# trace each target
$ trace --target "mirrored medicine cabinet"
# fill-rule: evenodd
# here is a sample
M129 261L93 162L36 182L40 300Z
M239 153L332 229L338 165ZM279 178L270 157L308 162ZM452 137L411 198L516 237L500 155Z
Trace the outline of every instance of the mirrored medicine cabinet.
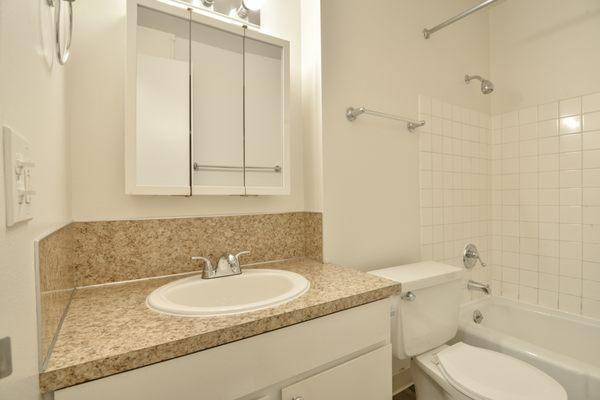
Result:
M289 42L224 20L220 20L196 11L154 0L128 0L127 19L126 172L126 193L137 195L289 195L289 143L288 108L289 82Z

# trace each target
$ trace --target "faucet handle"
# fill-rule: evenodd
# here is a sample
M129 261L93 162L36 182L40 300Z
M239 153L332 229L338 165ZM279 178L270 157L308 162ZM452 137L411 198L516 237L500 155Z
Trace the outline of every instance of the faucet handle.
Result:
M483 268L488 264L484 263L480 257L477 247L473 244L470 243L465 246L463 254L463 263L466 268L469 269L473 268L478 260Z
M219 262L220 266L222 262L221 260L226 261L228 264L230 268L233 273L237 274L241 273L241 267L239 259L239 257L248 254L250 254L250 251L242 251L236 254L228 253L224 255Z
M193 256L192 255L191 260L196 261L196 260L200 260L204 261L206 267L208 268L212 268L212 264L210 260L208 258L200 256Z

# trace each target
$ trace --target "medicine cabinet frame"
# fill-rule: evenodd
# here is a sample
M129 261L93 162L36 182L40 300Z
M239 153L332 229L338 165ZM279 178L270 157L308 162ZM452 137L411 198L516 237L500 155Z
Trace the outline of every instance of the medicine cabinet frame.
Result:
M286 195L290 194L290 93L290 46L288 41L260 32L255 28L233 22L229 19L206 13L199 9L192 9L175 2L155 0L127 0L126 47L125 118L125 193L132 195L176 195L180 196L203 195ZM146 8L188 21L194 22L239 36L276 46L282 48L281 59L282 66L281 75L282 79L281 116L282 125L281 130L281 162L277 173L281 174L281 185L273 186L244 185L240 186L203 186L194 184L194 145L193 140L194 132L188 132L186 171L181 172L178 185L149 185L138 183L137 124L137 45L138 7ZM193 101L192 75L189 74L189 102ZM187 118L191 121L193 108L190 103ZM247 175L246 167L251 166L242 164L245 183ZM247 133L244 132L243 142L247 141ZM188 53L188 59L191 66L191 60ZM247 157L244 152L244 162Z

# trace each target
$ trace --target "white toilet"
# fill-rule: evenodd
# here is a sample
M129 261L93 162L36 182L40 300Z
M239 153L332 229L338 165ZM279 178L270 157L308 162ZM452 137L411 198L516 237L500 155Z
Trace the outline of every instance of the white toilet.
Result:
M451 345L444 344L454 337L457 331L459 310L464 282L464 269L429 261L370 271L370 273L399 282L401 286L401 294L392 298L391 340L394 356L400 359L414 357L411 368L418 400L567 400L567 394L563 387L550 376L527 363L501 353L468 345L461 342Z

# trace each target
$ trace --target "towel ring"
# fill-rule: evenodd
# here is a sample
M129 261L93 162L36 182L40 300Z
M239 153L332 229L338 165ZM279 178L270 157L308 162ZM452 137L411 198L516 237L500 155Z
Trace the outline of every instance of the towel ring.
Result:
M56 13L57 11L56 22L56 39L58 60L61 65L65 65L70 57L70 50L72 38L73 30L73 4L71 4L76 0L48 0L53 2L52 3L56 2L57 6ZM62 5L63 1L66 1L68 4L68 22L69 26L67 30L67 38L64 46L61 45L62 39L61 29L62 21Z

